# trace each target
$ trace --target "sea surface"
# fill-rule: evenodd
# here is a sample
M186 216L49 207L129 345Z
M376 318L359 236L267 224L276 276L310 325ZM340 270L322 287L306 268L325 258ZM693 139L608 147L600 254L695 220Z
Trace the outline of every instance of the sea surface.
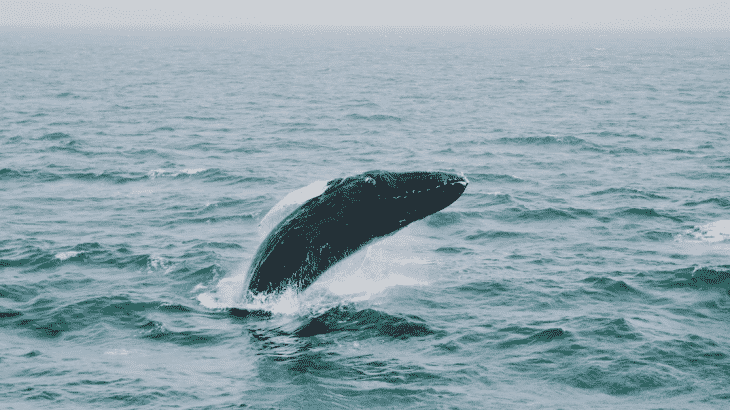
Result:
M705 409L730 407L730 40L726 38L620 39L512 39L375 36L334 38L79 35L9 31L0 33L0 409L144 408L165 409L294 408L577 408ZM463 172L471 183L454 204L343 260L307 290L253 298L245 290L246 271L259 244L287 206L296 206L294 191L311 184L377 169Z

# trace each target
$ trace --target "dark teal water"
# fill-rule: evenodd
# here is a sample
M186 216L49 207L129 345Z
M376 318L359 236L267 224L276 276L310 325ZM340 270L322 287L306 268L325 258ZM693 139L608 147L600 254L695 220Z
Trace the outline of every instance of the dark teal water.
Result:
M80 36L4 32L0 42L0 408L50 408L723 408L730 404L730 342L730 194L730 45L727 39L446 40L416 39L327 40ZM265 217L287 194L309 184L374 169L463 171L471 183L456 203L341 262L304 293L253 301L243 297L247 265L280 209Z

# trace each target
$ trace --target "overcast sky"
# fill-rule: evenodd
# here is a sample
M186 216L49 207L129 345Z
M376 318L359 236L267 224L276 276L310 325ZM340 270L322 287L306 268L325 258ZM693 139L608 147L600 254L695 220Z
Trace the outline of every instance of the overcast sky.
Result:
M132 27L139 25L167 27L215 26L240 27L245 25L372 26L473 26L496 27L579 27L639 29L650 30L730 31L730 1L704 0L683 1L669 0L614 0L610 1L564 0L510 0L488 1L460 0L441 1L427 0L379 0L357 1L335 0L259 0L255 1L189 0L70 0L12 1L0 0L0 27L85 26Z

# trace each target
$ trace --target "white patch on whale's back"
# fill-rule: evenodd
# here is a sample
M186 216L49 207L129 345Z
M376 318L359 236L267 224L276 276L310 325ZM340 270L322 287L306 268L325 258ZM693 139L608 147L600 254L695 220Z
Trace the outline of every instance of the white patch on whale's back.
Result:
M309 185L292 192L287 195L268 212L260 222L258 227L259 235L262 239L281 221L298 207L310 199L318 196L325 192L329 181L316 181Z

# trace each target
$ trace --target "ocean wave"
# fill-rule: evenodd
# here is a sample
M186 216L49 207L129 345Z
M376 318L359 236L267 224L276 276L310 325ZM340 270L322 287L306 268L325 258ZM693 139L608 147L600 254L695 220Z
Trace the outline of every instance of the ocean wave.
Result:
M0 169L0 180L26 180L36 182L51 182L63 179L63 176L62 176L49 172L37 170L23 170L19 171L7 168Z
M209 170L206 168L192 168L190 169L174 170L158 169L152 170L147 173L148 179L154 179L158 177L170 177L174 178L183 175L183 176L187 175L188 176L207 171Z
M56 173L39 170L21 170L19 171L7 168L0 169L0 180L20 180L34 182L53 182L68 179L80 181L97 182L105 182L115 184L122 184L140 181L149 177L140 173L129 173L113 171L103 171L99 173L91 172L78 172Z
M683 385L682 378L660 367L651 367L649 363L631 358L624 358L620 359L613 359L610 363L605 365L593 364L576 367L571 365L565 370L556 372L555 377L568 386L583 390L603 393L608 396L625 396L632 397L647 394L653 390L668 389L676 388L676 386ZM625 406L631 406L627 401Z
M353 101L349 101L345 104L344 104L340 106L344 108L349 107L358 107L377 108L381 108L379 105L368 100L351 100Z
M105 246L94 242L92 243L82 243L70 248L59 251L54 251L35 246L27 246L15 252L15 257L6 256L0 259L0 266L17 268L27 271L42 271L46 269L53 269L68 264L83 263L88 264L113 266L121 269L130 268L142 268L157 269L160 262L154 255L132 253L125 247Z
M272 141L270 148L279 149L296 150L325 151L336 151L336 148L328 144L318 144L312 139L298 139L296 140L288 138L281 138Z
M720 220L703 225L697 226L690 230L684 232L685 236L690 236L698 241L712 243L730 241L730 220Z
M726 172L709 172L694 170L688 170L682 173L672 173L668 175L674 178L685 179L695 181L699 181L710 180L714 179L723 181L730 178L730 173Z
M181 329L166 325L159 321L155 320L150 320L139 326L140 331L142 336L147 339L163 342L168 342L184 346L192 346L202 344L210 345L217 343L223 339L218 333L209 329L201 330Z
M45 151L55 153L67 153L83 155L89 157L96 155L96 153L88 151L83 150L78 148L78 144L72 141L64 145L58 146L52 146L48 147Z
M435 252L449 254L467 253L472 251L470 249L462 247L442 247L435 249Z
M591 133L600 137L622 137L636 139L643 139L647 138L643 136L635 133L627 134L616 132L607 131L603 131L599 133Z
M142 158L147 158L153 156L157 156L165 159L170 158L169 154L163 152L159 152L158 150L150 148L134 148L121 152L125 155L135 159Z
M0 180L9 180L18 178L22 176L23 175L19 172L8 168L4 168L0 169Z
M187 218L179 217L164 223L163 226L170 227L193 224L213 224L225 222L235 222L250 221L255 219L257 215L250 213L245 213L243 214L231 215L211 216L192 218Z
M133 303L126 297L97 297L57 307L54 300L44 299L35 299L33 304L26 308L22 321L16 323L17 326L30 330L39 338L54 338L68 332L80 331L90 326L94 326L100 322L111 322L123 327L143 320L143 316L139 313L146 308Z
M615 212L614 215L619 217L642 218L667 218L672 220L676 222L682 222L682 219L671 215L667 215L665 211L659 212L652 208L626 208Z
M658 242L669 241L675 238L675 234L673 232L659 231L649 231L643 233L642 236L643 238Z
M401 122L402 118L395 116L378 114L369 116L357 114L350 114L346 116L346 118L355 120L374 121L376 122L381 121L388 121Z
M558 137L556 136L546 136L544 137L505 137L497 139L496 142L498 143L510 145L533 145L537 146L552 145L558 145L577 146L581 145L590 146L595 144L590 143L583 139L571 136Z
M68 134L67 134L60 132L56 132L52 133L46 134L37 139L42 140L46 140L55 141L65 139L71 139L72 137Z
M232 185L244 183L263 183L272 182L271 177L247 176L234 175L217 168L191 168L189 169L155 169L150 171L146 174L146 178L153 180L159 178L186 179L189 178L201 179L208 182L223 182Z
M727 354L719 349L718 343L711 339L694 334L688 334L683 337L670 339L659 340L652 342L648 348L645 348L641 355L643 360L652 363L667 363L679 370L684 371L691 371L699 366L703 368L712 368L723 373L725 365L721 365L728 356ZM727 400L726 396L723 400Z
M34 298L39 294L40 290L35 287L30 287L18 284L0 284L0 298L8 299L14 302L23 303L30 301Z
M462 292L473 293L480 296L493 298L494 297L498 297L509 293L512 289L502 282L494 281L482 281L478 282L473 282L457 286L453 289L457 294L461 294Z
M549 221L568 220L577 219L577 217L566 211L554 208L549 208L533 210L529 210L521 208L513 207L512 208L508 208L500 212L498 219L505 221L537 221L535 222Z
M730 200L726 198L720 197L714 197L698 201L688 201L681 205L685 206L692 207L703 205L714 205L721 208L730 208Z
M461 215L457 212L450 212L442 211L431 215L426 218L426 222L429 226L438 228L440 227L457 224L461 222Z
M658 282L660 286L674 288L700 288L704 287L711 288L718 288L730 291L730 266L719 266L715 268L703 267L697 267L683 268L666 272L658 272L663 276Z
M498 347L503 349L515 347L528 344L547 342L557 339L569 338L570 334L561 328L551 328L549 329L543 330L533 334L525 338L519 338L501 342L499 343Z
M61 174L63 178L73 179L81 181L104 182L115 184L122 184L139 181L145 178L141 173L136 175L112 171L104 171L100 173L84 172Z
M643 336L629 321L622 317L617 318L605 317L601 317L599 318L592 318L586 320L587 324L586 329L581 333L585 334L589 334L603 338L627 340L640 340L644 338Z
M319 133L328 133L333 134L341 132L340 128L328 128L306 127L291 127L287 128L281 128L272 132L278 134L282 134L301 133L299 132L306 133L314 132Z
M631 148L625 147L619 147L621 148L617 148L608 150L608 153L612 155L631 154L631 155L640 153L636 150Z
M220 118L212 117L199 117L189 116L185 116L182 118L186 120L205 121L213 121L220 120Z
M523 183L527 181L522 178L518 177L514 175L502 174L488 174L474 173L470 173L468 176L470 181L477 182L495 182L506 183Z
M33 299L32 303L18 311L19 314L7 317L17 326L29 330L39 338L54 338L66 333L83 331L88 328L97 327L100 323L105 323L117 328L127 328L135 330L140 330L143 337L158 338L175 338L174 333L181 337L190 336L183 332L168 331L162 326L151 329L149 315L160 312L170 315L192 313L194 309L181 305L155 301L136 300L128 296L100 296L71 303L61 306L57 306L55 301L48 299Z
M465 236L465 239L472 241L486 239L498 239L523 238L531 235L527 233L510 231L492 230L486 231L478 230L477 233Z
M16 311L11 309L7 309L1 308L0 309L4 309L0 311L0 320L5 319L16 317L22 315L22 312ZM0 324L2 323L1 321Z
M240 250L244 248L240 244L231 242L213 242L209 241L207 242L201 243L193 246L193 248L220 249L233 249Z
M216 144L211 143L207 142L198 142L184 147L185 152L186 151L191 150L198 150L204 152L208 152L217 148Z
M184 216L194 217L204 215L214 214L230 208L238 214L244 213L254 215L244 210L250 209L254 204L259 204L267 198L262 196L260 197L252 198L247 200L227 198L222 198L217 202L204 204L205 206L196 208L188 212L184 213Z
M646 199L668 199L667 197L660 195L654 193L632 188L623 187L621 188L611 188L593 192L587 195L590 196L597 196L610 195L619 197L623 197L635 199L639 198Z
M183 264L174 267L170 264L165 267L166 271L165 274L171 273L171 276L179 280L183 280L187 282L207 282L222 275L225 271L217 264L210 265L206 267L198 269L191 268ZM203 254L187 255L187 257L197 259L208 254L204 252ZM186 258L185 254L182 259Z
M359 310L350 306L345 306L331 309L320 315L311 319L294 332L297 336L308 337L338 332L353 332L353 337L359 340L374 337L388 337L396 339L403 339L433 335L436 333L419 318L415 316L402 317L392 315L373 309L367 309Z
M613 295L626 296L638 296L643 297L644 293L622 280L616 280L605 277L588 277L582 281L589 284L595 289L598 289Z

